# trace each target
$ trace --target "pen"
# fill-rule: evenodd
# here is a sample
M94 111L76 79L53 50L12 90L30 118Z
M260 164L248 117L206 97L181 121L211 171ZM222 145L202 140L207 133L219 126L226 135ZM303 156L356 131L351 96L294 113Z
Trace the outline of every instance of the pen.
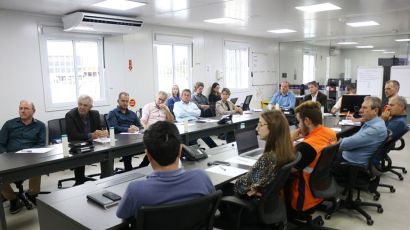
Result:
M220 166L219 167L224 171L226 171L226 169L224 167Z

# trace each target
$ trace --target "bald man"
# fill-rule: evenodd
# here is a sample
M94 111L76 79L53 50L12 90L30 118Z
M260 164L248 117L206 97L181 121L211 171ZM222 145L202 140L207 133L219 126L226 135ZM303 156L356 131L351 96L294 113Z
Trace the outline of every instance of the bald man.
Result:
M381 116L385 121L391 118L390 113L390 112L388 109L388 105L391 98L398 96L398 93L400 88L400 84L398 81L394 80L388 80L390 81L386 81L384 89L384 91L386 98L384 102L385 107L383 112Z
M35 107L33 103L26 100L21 100L19 106L19 117L7 121L3 126L0 132L0 153L7 152L16 152L23 149L30 148L38 148L46 146L46 133L45 124L42 122L33 118L35 111ZM21 210L23 205L19 198L16 195L10 184L4 184L1 190L2 195L8 200L10 201L10 213L13 214L17 213ZM36 198L40 190L41 176L37 176L29 179L29 190L26 194L27 198L36 206Z

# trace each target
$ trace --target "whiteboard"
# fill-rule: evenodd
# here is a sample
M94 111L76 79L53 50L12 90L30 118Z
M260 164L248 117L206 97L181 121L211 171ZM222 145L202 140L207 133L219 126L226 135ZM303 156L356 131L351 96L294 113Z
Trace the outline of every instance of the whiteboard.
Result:
M275 81L277 84L275 77L276 72L273 68L274 64L273 59L268 53L256 52L251 52L251 69L252 85L255 86L271 85L275 84Z
M383 67L379 66L375 67L358 67L357 72L357 94L360 95L369 95L379 97L380 99L382 98L383 88Z
M405 97L408 103L410 102L410 89L409 91L406 87L410 86L410 66L392 66L391 71L390 79L392 80L396 80L400 83L401 89L399 92L399 95Z

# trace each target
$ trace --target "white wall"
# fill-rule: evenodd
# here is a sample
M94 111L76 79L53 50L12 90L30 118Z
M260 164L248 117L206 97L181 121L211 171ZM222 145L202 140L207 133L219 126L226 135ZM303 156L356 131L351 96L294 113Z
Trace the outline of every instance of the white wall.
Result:
M138 108L154 99L156 91L154 76L153 45L153 33L157 32L190 36L193 40L193 82L202 81L208 86L216 80L215 76L216 70L223 71L223 40L247 42L250 46L252 51L259 52L267 52L274 57L274 68L278 71L278 43L273 40L212 32L150 25L145 25L143 29L138 33L121 36L105 37L105 73L107 78L109 106L95 107L102 113L106 113L116 106L116 97L120 91L128 91L136 99ZM2 109L0 116L0 126L8 119L18 116L18 102L22 99L28 99L34 102L37 108L35 117L45 122L51 119L62 117L67 111L46 112L45 107L42 74L40 59L38 24L61 25L60 18L56 17L35 15L12 11L0 11L0 29L2 36L0 36L0 68L1 72L0 77L1 87L0 94ZM268 99L273 95L274 85L251 87L249 91L233 92L232 97L240 96L239 101L243 101L246 94L253 94L252 107L260 107L260 99ZM133 71L128 71L128 58L133 60ZM223 81L219 83L224 86Z

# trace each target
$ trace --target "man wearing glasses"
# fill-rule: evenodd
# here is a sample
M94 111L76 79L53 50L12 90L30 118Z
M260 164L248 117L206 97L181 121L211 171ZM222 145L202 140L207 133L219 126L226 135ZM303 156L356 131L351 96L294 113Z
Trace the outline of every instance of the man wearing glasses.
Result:
M168 97L167 93L163 91L159 91L156 97L155 101L145 105L142 110L142 114L141 121L144 128L148 128L151 125L159 121L163 121L174 122L174 117L165 103Z
M108 114L108 122L110 127L114 127L115 133L120 133L125 132L134 133L138 131L143 128L139 119L135 112L128 109L129 98L129 94L126 92L121 92L118 97L118 106ZM125 171L132 170L132 155L128 156L123 157Z

